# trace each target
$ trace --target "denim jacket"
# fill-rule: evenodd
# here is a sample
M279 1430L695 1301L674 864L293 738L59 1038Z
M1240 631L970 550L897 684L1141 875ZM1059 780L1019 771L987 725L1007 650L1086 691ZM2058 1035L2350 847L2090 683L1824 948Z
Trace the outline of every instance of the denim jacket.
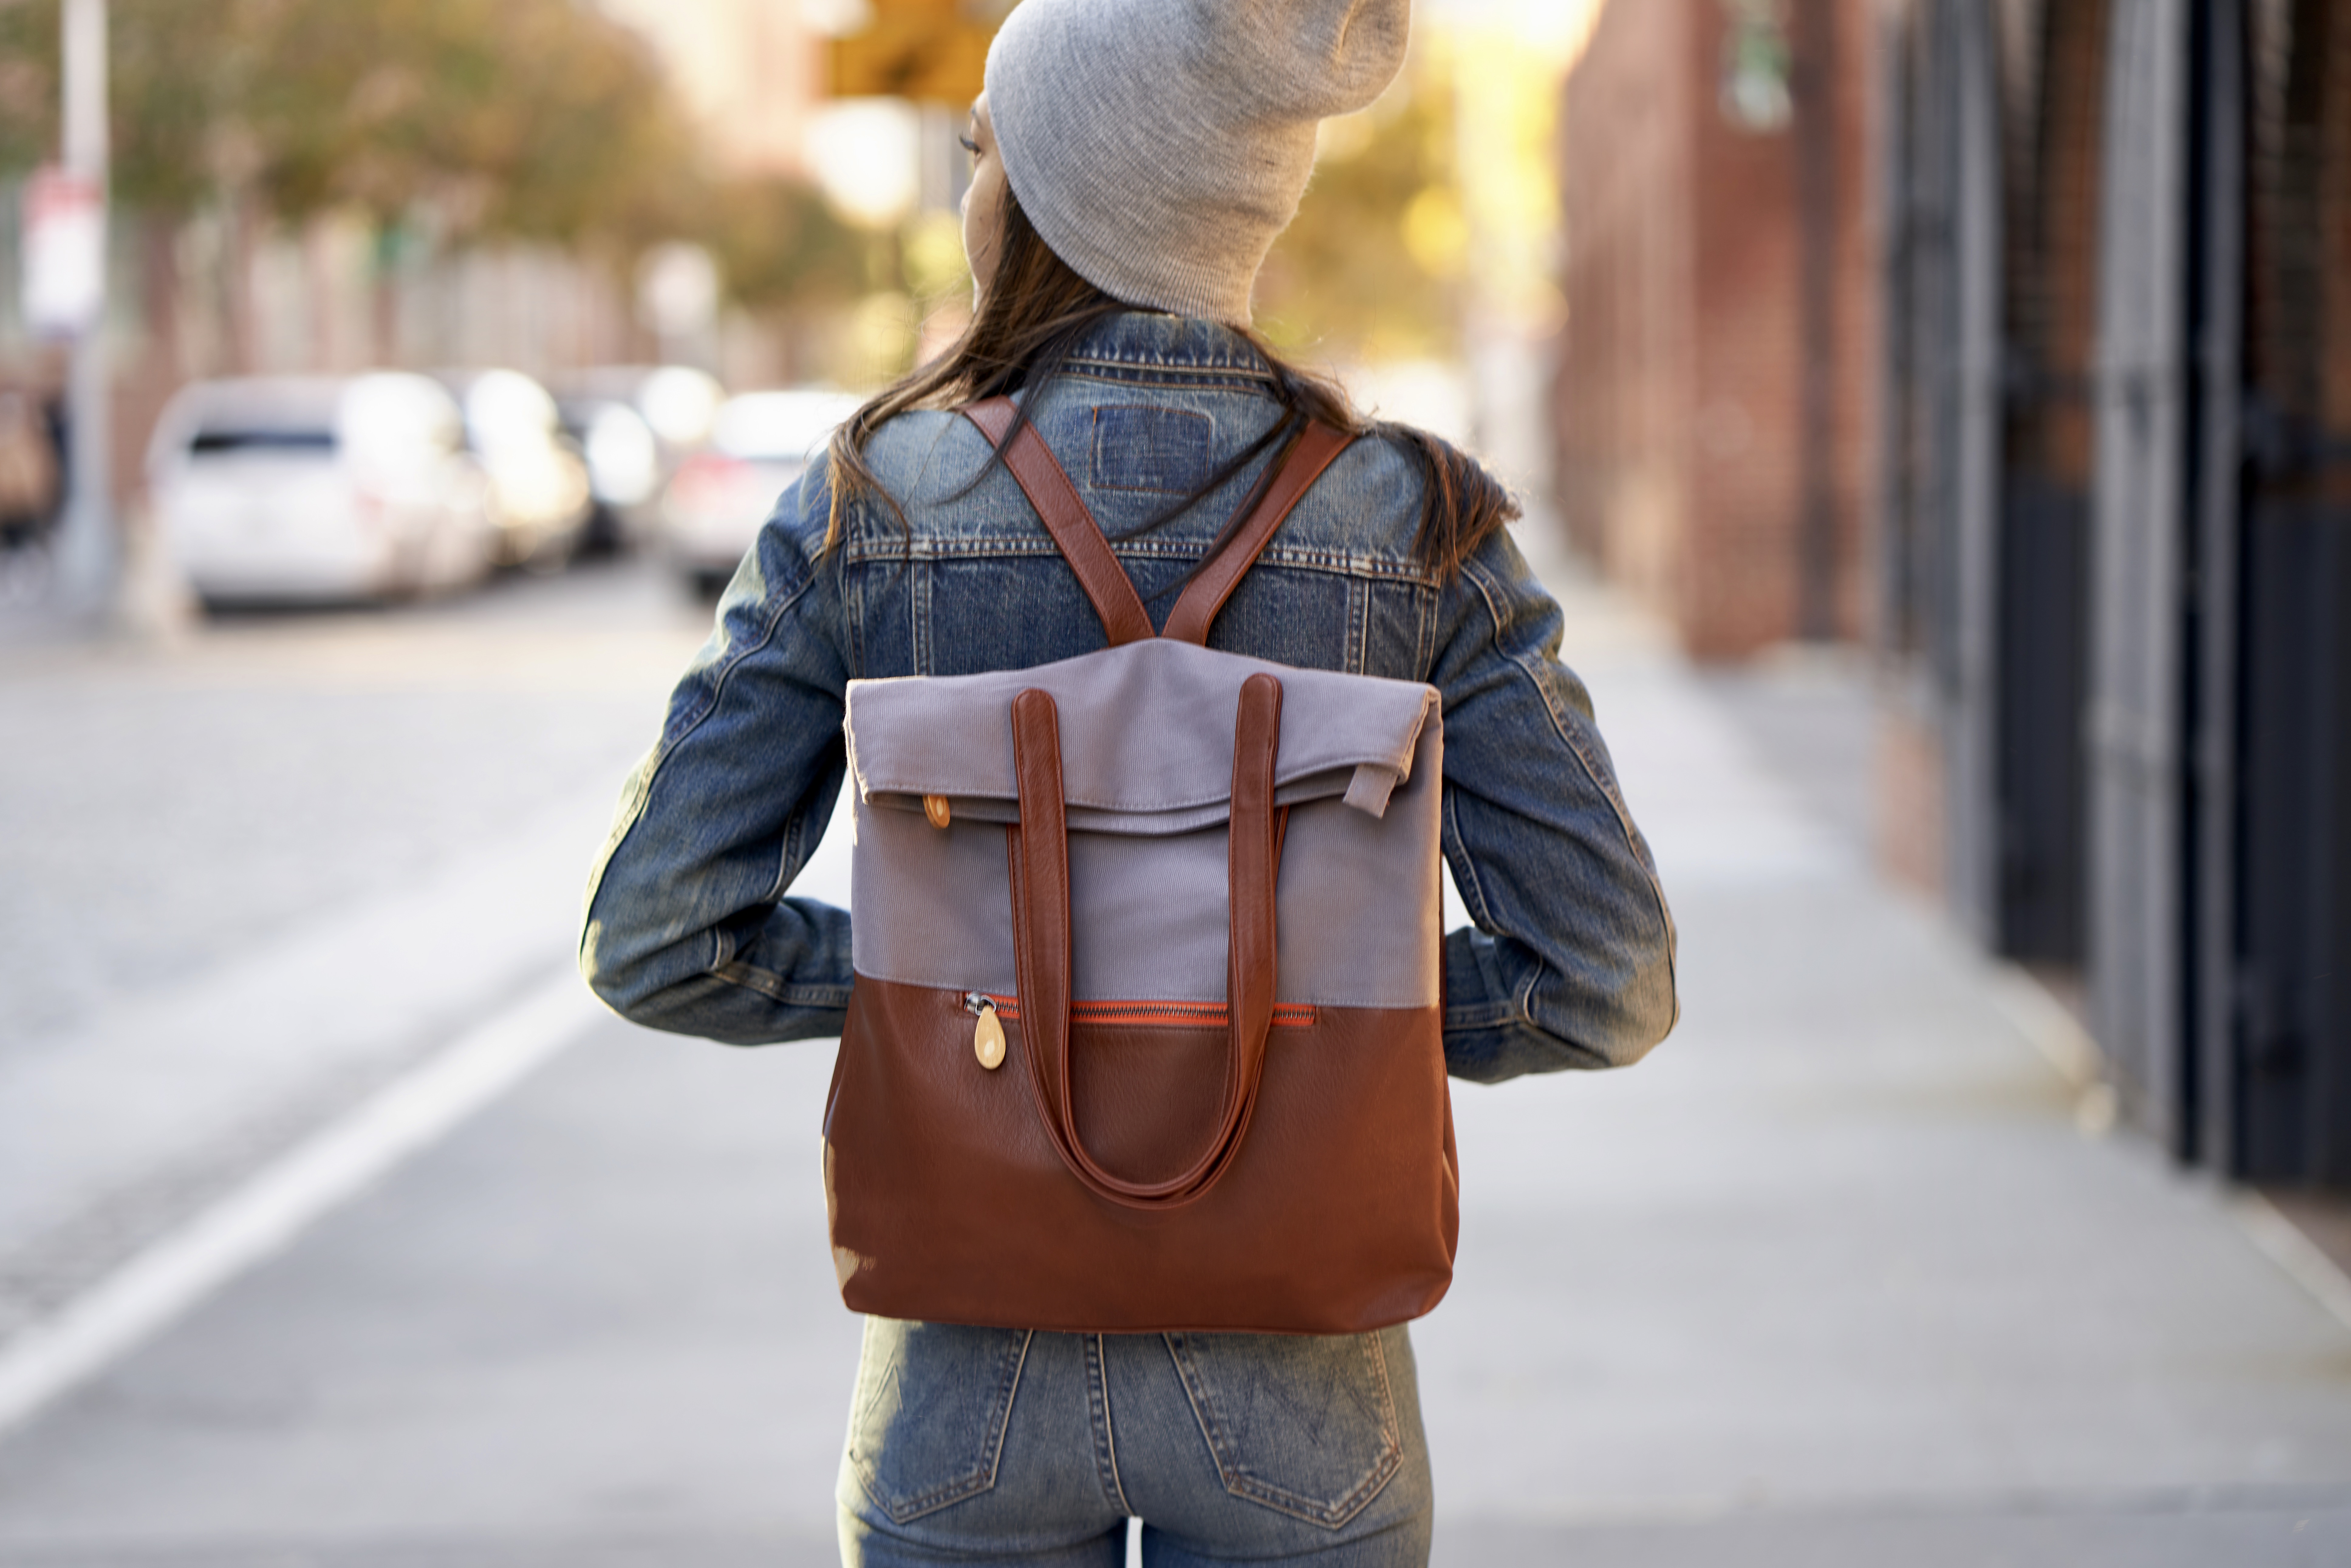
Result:
M631 777L590 888L580 963L595 991L626 1018L656 1028L747 1045L839 1033L852 987L850 913L787 893L828 824L844 778L843 691L850 679L1025 668L1103 647L1102 625L1008 472L987 465L987 441L961 415L922 411L894 417L870 440L866 460L904 516L872 497L845 506L839 540L826 548L831 492L821 460L783 494L719 604L716 629L673 693L658 743ZM1426 682L1443 695L1443 850L1475 925L1446 936L1444 1032L1449 1071L1476 1081L1637 1061L1675 1022L1674 930L1648 850L1627 810L1582 683L1557 660L1562 615L1500 529L1447 582L1413 558L1422 481L1412 455L1376 435L1351 445L1293 511L1213 624L1209 645L1289 664ZM1199 320L1137 312L1114 317L1086 341L1031 412L1158 623L1270 455L1174 519L1156 520L1281 416L1264 360L1240 335Z

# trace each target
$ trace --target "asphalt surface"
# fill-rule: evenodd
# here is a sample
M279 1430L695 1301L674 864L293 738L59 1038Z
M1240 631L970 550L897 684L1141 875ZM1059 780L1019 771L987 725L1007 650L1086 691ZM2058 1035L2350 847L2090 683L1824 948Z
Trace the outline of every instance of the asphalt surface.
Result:
M376 610L230 618L161 640L0 643L0 1345L317 1125L406 1070L465 1024L563 963L589 857L609 821L620 778L656 731L661 695L704 632L707 613L651 571L604 570L559 580L507 579L468 599Z
M1867 756L1862 673L1831 663L1726 683L1693 678L1643 622L1560 568L1571 654L1593 690L1682 933L1685 1022L1656 1055L1619 1074L1458 1089L1464 1229L1452 1297L1416 1330L1447 1564L2320 1564L2351 1561L2351 1328L2258 1244L2239 1197L2173 1170L2127 1133L2102 1133L2060 1013L1876 878L1849 768L1823 759ZM831 1051L820 1042L758 1051L655 1037L611 1020L0 1442L0 1564L731 1564L832 1561L831 1498L857 1323L839 1308L822 1231L817 1119ZM36 715L65 738L47 760L0 762L0 931L51 951L0 978L0 1275L50 1282L18 1293L19 1345L111 1269L559 968L600 800L653 729L660 692L697 633L695 612L641 570L521 584L466 605L233 626L131 653L37 650L0 656L0 717ZM36 1087L111 1155L9 1153L8 1106ZM160 1062L194 1059L175 1095L219 1089L200 1121L120 1107L118 1092ZM112 1199L149 1217L109 1232L86 1217ZM354 996L349 977L404 954L392 979ZM79 1223L84 1244L62 1261L55 1238Z

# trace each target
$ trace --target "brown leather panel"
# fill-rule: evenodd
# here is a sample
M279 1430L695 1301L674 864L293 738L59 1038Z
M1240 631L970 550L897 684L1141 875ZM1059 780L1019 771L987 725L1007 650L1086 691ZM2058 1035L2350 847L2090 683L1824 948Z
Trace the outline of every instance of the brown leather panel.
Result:
M1142 1208L1192 1203L1205 1195L1230 1167L1256 1103L1278 977L1275 876L1284 816L1272 806L1280 731L1281 685L1277 676L1262 672L1245 680L1238 695L1229 833L1228 1038L1221 1113L1195 1163L1162 1178L1140 1182L1118 1176L1092 1155L1075 1110L1071 1062L1071 904L1057 707L1049 692L1031 688L1015 697L1011 716L1020 822L1007 829L1016 970L1039 1048L1029 1058L1046 1132L1075 1178L1102 1198Z
M1161 635L1203 645L1217 614L1270 542L1277 528L1311 486L1354 438L1328 425L1311 422L1283 455L1272 480L1249 517L1216 556L1205 563L1180 596Z
M1006 464L1070 566L1102 622L1112 645L1148 639L1155 634L1148 615L1128 577L1066 473L1032 424L1024 424L1008 450L1004 439L1017 419L1017 408L1008 398L996 398L966 406L962 411L1003 454Z
M1071 1061L1073 1107L1090 1151L1103 1169L1132 1184L1165 1182L1194 1165L1220 1127L1228 1089L1227 1030L1221 1026L1147 1024L1091 1025L1079 1020L1072 1025Z
M994 1072L977 1065L960 992L860 978L850 1007L826 1131L833 1174L832 1246L845 1263L844 1300L854 1310L899 1318L1087 1332L1355 1333L1408 1320L1430 1310L1447 1290L1458 1234L1458 1191L1438 1009L1319 1009L1312 1022L1272 1036L1256 1115L1225 1178L1195 1204L1144 1212L1100 1199L1069 1172L1040 1117L1029 1082L1030 1044L1020 1023L1007 1023L1008 1060ZM1107 1093L1077 1108L1099 1153L1136 1172L1196 1147L1203 1096L1188 1090L1184 1103L1152 1106L1140 1094ZM1199 1041L1100 1041L1081 1028L1072 1046L1118 1073L1109 1052L1154 1057L1149 1071L1180 1078L1210 1051Z

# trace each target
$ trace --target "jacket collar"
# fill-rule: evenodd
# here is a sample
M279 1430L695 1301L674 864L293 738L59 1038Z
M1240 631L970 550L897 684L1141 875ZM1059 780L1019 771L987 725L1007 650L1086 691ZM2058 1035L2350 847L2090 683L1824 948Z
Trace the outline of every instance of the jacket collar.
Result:
M1205 319L1132 309L1108 318L1083 339L1071 355L1070 366L1092 365L1123 369L1153 369L1236 373L1270 380L1273 372L1264 355L1243 335L1228 327Z

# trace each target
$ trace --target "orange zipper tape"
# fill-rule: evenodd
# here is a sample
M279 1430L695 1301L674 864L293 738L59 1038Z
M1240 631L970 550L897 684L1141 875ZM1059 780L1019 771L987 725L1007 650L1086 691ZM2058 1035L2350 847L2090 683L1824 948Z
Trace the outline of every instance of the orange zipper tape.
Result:
M1176 1027L1224 1025L1228 1015L1226 1003L1167 1001L1078 1000L1071 1004L1072 1021L1098 1024ZM1316 1020L1316 1009L1311 1004L1276 1004L1271 1022L1277 1027L1311 1027ZM983 993L1002 1019L1016 1021L1021 1017L1016 998Z

